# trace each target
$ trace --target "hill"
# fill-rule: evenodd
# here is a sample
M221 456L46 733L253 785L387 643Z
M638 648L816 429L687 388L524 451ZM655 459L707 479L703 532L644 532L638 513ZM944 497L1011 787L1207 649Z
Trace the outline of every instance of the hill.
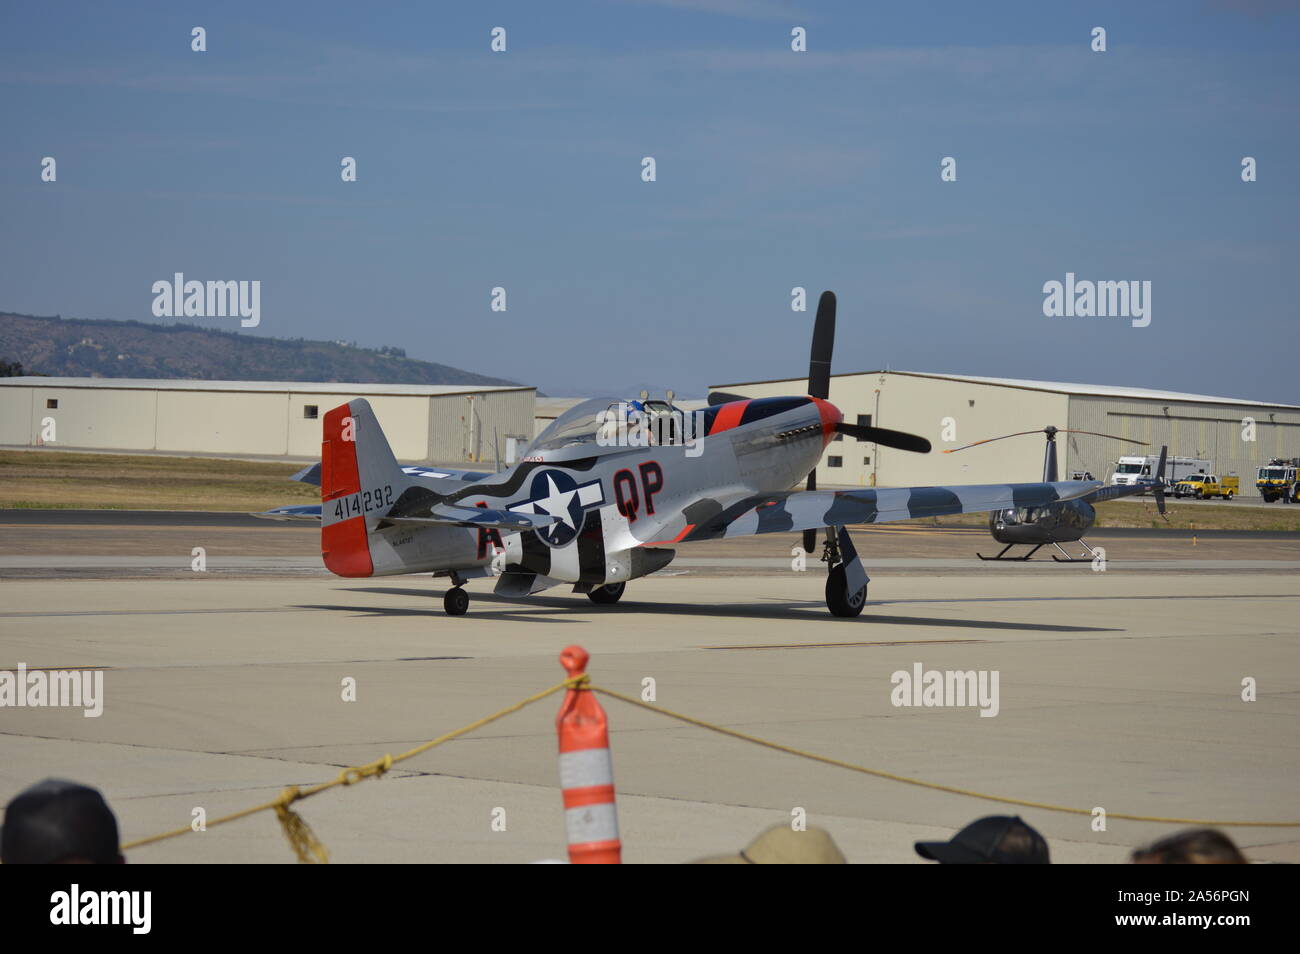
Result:
M49 317L0 313L0 364L13 361L22 365L25 373L55 376L128 378L169 378L215 380L256 380L469 385L508 385L518 383L406 357L401 348L366 349L351 343L272 338L200 328L191 325Z

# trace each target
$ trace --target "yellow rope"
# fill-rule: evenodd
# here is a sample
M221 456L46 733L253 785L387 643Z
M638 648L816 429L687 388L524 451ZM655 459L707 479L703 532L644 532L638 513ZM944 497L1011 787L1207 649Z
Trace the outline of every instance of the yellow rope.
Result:
M274 800L229 814L207 822L207 827L225 824L263 811L274 810L291 845L301 862L310 862L311 856L323 863L328 860L328 852L316 838L307 823L290 808L296 802L335 787L351 785L371 777L380 777L395 765L516 712L555 693L587 682L589 677L584 675L566 680L474 722L428 741L396 756L388 754L370 763L344 768L334 780L303 789L293 786L288 787ZM193 832L193 827L187 826L123 844L120 849L124 853L129 850Z
M688 716L609 689L590 685L591 690L621 701L698 727L789 754L892 781L984 800L1051 811L1091 816L1091 810L1000 796L932 782L875 769L810 752L754 736ZM1213 827L1300 827L1300 821L1232 821L1140 815L1114 812L1106 812L1107 818L1146 822L1169 823Z

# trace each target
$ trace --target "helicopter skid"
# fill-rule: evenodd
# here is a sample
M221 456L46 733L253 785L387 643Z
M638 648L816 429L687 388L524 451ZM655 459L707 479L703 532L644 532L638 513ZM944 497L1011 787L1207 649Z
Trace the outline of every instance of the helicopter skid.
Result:
M1028 561L1037 550L1041 548L1042 544L1036 545L1026 554L1022 556L1016 556L1010 557L1004 556L1011 548L1018 544L1008 544L995 556L985 556L977 551L976 555L980 560L987 561L1020 562Z

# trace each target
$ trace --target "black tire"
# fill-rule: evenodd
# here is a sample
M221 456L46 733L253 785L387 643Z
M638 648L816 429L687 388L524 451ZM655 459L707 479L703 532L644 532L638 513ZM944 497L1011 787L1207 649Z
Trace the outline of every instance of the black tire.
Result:
M617 603L621 598L625 589L625 582L620 582L594 587L586 594L593 603L604 605L611 605Z
M847 575L843 564L832 568L828 576L825 591L827 607L834 616L844 618L852 618L860 615L865 606L867 588L866 584L854 594L847 593Z
M469 595L462 587L453 587L444 594L444 607L447 614L453 616L465 615L469 606Z

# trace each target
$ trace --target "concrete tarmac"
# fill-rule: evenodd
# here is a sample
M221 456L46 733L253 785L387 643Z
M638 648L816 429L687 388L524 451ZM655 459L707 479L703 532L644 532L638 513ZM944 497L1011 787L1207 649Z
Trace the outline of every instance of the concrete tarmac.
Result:
M559 589L523 601L495 598L486 580L472 583L469 615L450 619L441 610L442 583L426 576L344 581L311 571L306 557L298 576L261 575L255 566L199 574L177 567L154 578L54 567L0 579L0 667L94 668L103 673L105 702L98 719L69 708L0 708L0 802L46 776L71 777L102 788L119 816L124 841L189 824L195 807L211 818L338 775L340 768L402 751L560 681L558 652L573 642L591 651L594 682L638 697L651 678L659 704L741 731L886 771L987 793L1107 812L1217 819L1300 821L1300 634L1300 577L1294 568L1198 565L1183 548L1164 555L1185 569L1046 565L948 568L903 549L879 555L921 563L876 574L861 618L836 621L823 608L821 573L727 565L759 551L730 550L707 569L685 566L630 584L622 604L604 608ZM626 861L675 862L740 848L768 825L788 823L794 811L829 829L852 862L917 862L914 840L942 838L984 813L1018 813L1046 834L1057 862L1125 862L1132 847L1186 826L1110 820L1094 831L1092 817L1005 805L899 783L796 759L607 699ZM328 792L298 806L336 862L520 862L565 856L554 725L558 695L396 767L386 778ZM131 862L292 862L293 856L270 813L130 852ZM895 707L891 676L919 664L926 670L997 671L997 715L983 718L978 707ZM1233 828L1228 831L1257 860L1300 861L1300 831L1282 828ZM58 564L30 540L0 554ZM1258 680L1257 700L1241 700L1245 679ZM341 699L347 679L356 680L356 702Z

